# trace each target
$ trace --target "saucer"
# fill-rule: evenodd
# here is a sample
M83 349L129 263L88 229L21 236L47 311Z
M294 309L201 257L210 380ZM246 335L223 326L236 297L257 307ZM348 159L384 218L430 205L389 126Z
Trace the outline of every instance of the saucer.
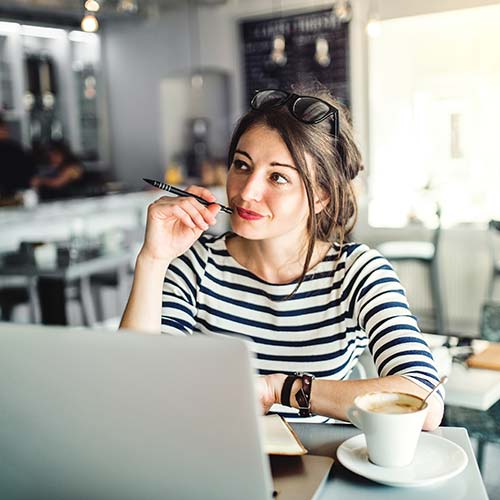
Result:
M360 434L349 439L342 443L336 452L339 460L346 468L359 475L385 485L404 487L422 487L446 480L462 472L468 463L467 455L460 446L444 438L428 433L421 433L415 457L410 465L403 467L390 468L378 466L369 461L364 434Z

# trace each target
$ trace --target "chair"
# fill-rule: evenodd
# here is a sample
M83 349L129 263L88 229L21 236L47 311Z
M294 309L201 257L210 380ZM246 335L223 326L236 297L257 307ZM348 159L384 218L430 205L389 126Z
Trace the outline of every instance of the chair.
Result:
M12 320L13 311L17 306L29 303L29 295L27 286L2 286L0 289L0 321L8 322ZM30 310L30 322L36 322Z
M21 305L29 305L29 321L34 324L37 320L37 311L30 299L30 295L36 294L35 288L36 284L35 280L27 278L11 277L4 277L0 284L0 320L8 322L12 320L12 316L15 308ZM19 251L3 254L0 258L0 268L4 266L8 268L11 265L34 265L34 257L33 248L24 242L19 245Z
M445 334L443 303L441 291L439 272L438 257L439 246L441 234L440 211L437 211L438 221L438 226L434 231L433 236L431 241L387 241L377 246L377 250L391 262L396 263L417 262L422 264L427 267L430 275L431 291L434 321L434 333Z
M124 279L128 277L132 279L135 269L135 261L143 242L143 235L145 228L141 226L123 231L121 244L123 248L127 248L131 250L130 261L126 269L116 270L112 272L101 273L93 275L90 279L91 290L94 300L94 307L96 315L96 319L99 323L103 323L108 319L105 315L102 292L106 288L114 290L116 294L118 308L120 313L122 309L125 305L128 297L130 284L124 283Z
M493 342L500 342L500 303L488 302L482 305L482 309L480 323L480 336L484 339Z
M19 268L22 274L28 273L24 276L5 276L0 285L0 321L11 321L14 309L20 305L27 304L29 308L29 323L36 323L40 321L45 324L69 325L66 309L67 303L71 300L75 301L80 305L84 325L90 326L95 320L88 312L83 299L79 279L67 280L39 277L33 271L39 264L35 255L37 247L41 247L42 242L21 242L17 251L6 254L2 257L1 266Z
M493 300L496 279L500 276L500 220L490 220L489 225L491 252L493 264L492 269L492 273L488 289L487 297L489 301Z

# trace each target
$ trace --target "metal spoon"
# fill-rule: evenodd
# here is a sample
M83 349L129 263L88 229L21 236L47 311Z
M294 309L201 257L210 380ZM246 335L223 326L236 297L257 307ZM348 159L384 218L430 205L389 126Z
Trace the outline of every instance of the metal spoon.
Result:
M433 393L437 390L439 386L446 383L448 379L448 378L445 374L440 380L434 387L427 395L419 408L419 410L423 408L426 402Z

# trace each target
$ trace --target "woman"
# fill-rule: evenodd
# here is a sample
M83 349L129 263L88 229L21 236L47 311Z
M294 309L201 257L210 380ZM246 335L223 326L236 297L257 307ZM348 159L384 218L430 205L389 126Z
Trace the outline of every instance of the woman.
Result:
M360 154L354 142L351 128L341 106L324 94L314 93L301 97L281 91L261 91L254 96L251 110L241 119L232 137L228 157L227 196L233 212L231 216L232 232L216 238L199 238L215 220L220 208L215 203L206 207L191 198L162 197L149 207L145 242L138 257L132 290L120 327L159 332L161 310L161 332L176 334L210 333L242 336L252 341L259 373L258 390L263 411L267 412L273 404L283 403L286 416L297 416L297 408L301 406L300 416L319 415L315 421L325 421L325 417L346 420L346 412L357 395L374 391L399 391L424 396L438 380L432 356L408 307L403 288L390 265L381 255L365 246L346 242L357 212L352 182L362 167ZM370 351L381 378L363 380L346 380L366 346ZM432 398L424 429L433 429L439 425L444 410L441 394ZM194 186L188 190L212 203L216 198L206 189ZM294 371L309 372L317 377L291 375Z
M73 194L72 190L83 175L83 168L79 160L64 140L52 140L47 147L47 154L49 162L48 168L41 174L32 178L31 183L32 187L40 191L40 196L44 199L64 197Z

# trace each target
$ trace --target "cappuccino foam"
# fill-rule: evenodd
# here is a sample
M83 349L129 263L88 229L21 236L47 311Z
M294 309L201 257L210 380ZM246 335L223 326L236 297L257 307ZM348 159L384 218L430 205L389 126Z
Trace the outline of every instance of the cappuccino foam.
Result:
M407 403L399 401L393 401L391 402L384 402L372 405L366 408L368 409L366 410L377 413L398 414L402 414L415 412L419 410L419 407L414 404Z

